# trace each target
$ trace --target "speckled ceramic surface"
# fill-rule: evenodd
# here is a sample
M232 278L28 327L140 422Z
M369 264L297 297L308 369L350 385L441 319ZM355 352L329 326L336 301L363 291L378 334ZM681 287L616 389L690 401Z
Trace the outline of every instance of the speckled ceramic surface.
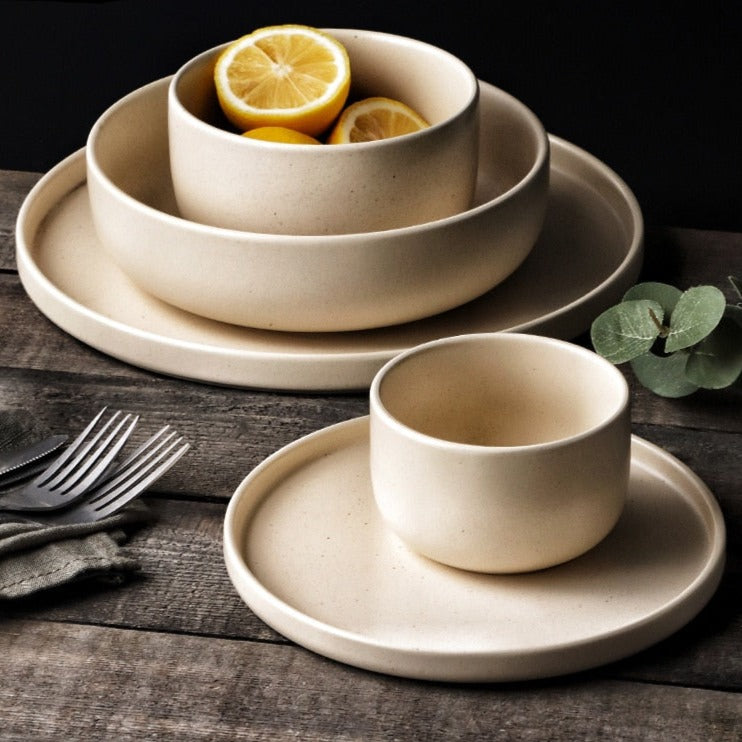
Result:
M361 418L321 430L282 449L258 466L238 487L228 506L224 527L225 562L233 584L250 609L281 634L315 652L358 667L391 674L432 680L476 682L525 680L575 672L626 657L670 635L697 614L716 590L724 564L725 528L719 507L709 489L682 463L654 445L634 436L628 498L621 520L607 538L584 556L552 569L520 575L485 575L448 568L412 553L382 522L374 503L369 477L368 420Z
M351 100L379 95L405 102L432 125L414 134L374 142L316 147L268 143L243 138L216 124L222 119L214 91L213 72L216 59L228 44L206 51L183 65L173 78L169 98L169 142L175 194L181 213L189 219L214 226L269 233L317 235L366 232L406 226L450 216L468 208L473 198L477 169L478 88L476 76L464 62L447 51L415 39L387 33L352 29L327 29L346 49L350 60Z
M370 390L370 472L377 506L388 526L414 551L450 566L481 572L513 573L547 568L574 558L598 544L614 527L624 506L629 471L631 426L628 383L619 369L592 351L557 339L522 333L485 333L444 338L409 349L388 362L375 377Z
M541 229L548 196L549 147L546 134L536 117L510 95L482 83L480 163L481 169L475 207L450 218L415 227L365 234L304 237L259 234L207 227L178 217L168 164L167 133L167 82L163 79L130 94L102 115L91 131L87 146L89 196L97 234L115 261L141 289L177 307L208 318L255 328L289 331L318 332L365 329L415 320L444 311L480 296L514 272L531 250Z
M161 373L212 383L281 390L347 390L367 388L379 367L399 351L435 338L467 332L518 330L571 339L586 330L595 316L618 300L635 281L642 263L643 227L641 212L631 192L615 173L579 147L552 136L549 201L544 229L525 263L506 281L476 301L422 321L371 331L344 333L288 333L261 331L213 321L178 309L147 294L131 282L104 250L92 224L84 150L70 156L45 175L27 196L19 212L16 231L17 264L23 287L41 312L74 337L121 360Z

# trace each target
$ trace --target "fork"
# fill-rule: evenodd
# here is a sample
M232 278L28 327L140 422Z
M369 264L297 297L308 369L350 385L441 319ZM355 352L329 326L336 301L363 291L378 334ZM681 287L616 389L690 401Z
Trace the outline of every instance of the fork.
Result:
M115 412L96 433L92 433L107 408L104 407L61 455L56 459L35 479L23 487L0 495L0 509L34 511L68 506L82 496L106 474L140 418L127 414L121 419L121 411Z
M161 431L153 437L161 438L155 447L143 445L141 454L132 454L127 465L123 464L102 483L95 486L81 499L69 507L62 509L39 511L26 515L15 511L5 512L0 511L0 521L5 522L18 522L42 525L65 525L94 523L117 512L138 496L167 471L191 446L187 443L182 443L182 435L172 440L176 433L172 432L162 438Z

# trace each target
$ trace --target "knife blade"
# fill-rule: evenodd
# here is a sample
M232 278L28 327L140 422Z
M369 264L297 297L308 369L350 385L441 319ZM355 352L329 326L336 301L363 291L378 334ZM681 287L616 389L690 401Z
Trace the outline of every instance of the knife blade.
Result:
M64 435L56 435L48 438L23 449L6 452L0 452L0 477L40 459L59 448L68 438Z

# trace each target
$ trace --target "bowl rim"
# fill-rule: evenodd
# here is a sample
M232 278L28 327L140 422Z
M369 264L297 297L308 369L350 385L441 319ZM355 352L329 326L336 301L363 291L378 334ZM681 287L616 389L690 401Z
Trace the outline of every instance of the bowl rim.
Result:
M168 91L168 100L175 110L196 128L237 147L269 149L280 151L313 151L316 145L308 144L289 144L242 137L234 132L223 129L200 118L191 112L182 102L178 91L180 80L193 69L207 63L211 64L212 70L219 54L233 43L236 39L216 45L201 52L181 65L172 76ZM361 34L365 37L392 41L428 50L432 53L446 58L459 67L463 77L469 81L469 95L455 112L424 130L405 134L405 142L412 138L419 138L449 126L467 115L477 106L480 95L479 81L470 66L463 60L449 51L428 42L411 37L385 32L351 28L320 28L322 32L332 35ZM335 151L340 155L352 147L354 151L384 148L392 148L400 146L398 137L365 142L334 144L325 156Z
M548 134L540 120L531 109L513 95L490 83L478 79L478 89L484 89L485 93L499 96L520 112L521 116L527 123L537 143L536 155L529 169L518 182L492 198L452 215L427 222L384 230L323 235L301 234L296 235L248 231L207 225L165 212L141 201L122 190L104 171L96 156L96 148L101 132L108 122L139 97L149 94L157 88L163 88L168 93L174 74L150 82L128 93L105 110L94 123L87 137L86 158L89 178L91 173L112 197L125 203L143 216L195 234L205 234L235 241L257 238L279 245L310 244L331 244L352 243L359 240L394 239L444 228L472 218L517 195L531 186L550 165L550 146Z
M500 457L537 455L575 446L602 433L624 420L630 423L631 405L630 389L627 380L619 369L594 351L571 341L524 332L475 332L455 335L432 340L407 348L385 362L374 375L369 388L369 403L371 416L376 417L380 424L402 437L442 451L465 453L495 458ZM606 384L610 384L615 395L611 409L599 419L576 433L545 441L533 443L505 445L488 445L468 443L440 438L421 431L404 422L386 406L383 400L382 386L388 374L411 358L455 346L470 343L498 343L505 346L545 348L577 358L583 363L601 371Z

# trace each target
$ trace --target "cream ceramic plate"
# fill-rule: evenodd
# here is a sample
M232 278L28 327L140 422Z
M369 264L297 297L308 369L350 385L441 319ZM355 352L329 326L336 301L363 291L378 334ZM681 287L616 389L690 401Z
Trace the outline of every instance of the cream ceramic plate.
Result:
M497 576L468 573L439 565L411 552L382 524L374 505L368 470L368 420L361 418L327 428L294 442L265 460L243 481L231 499L225 519L224 544L226 567L239 594L257 615L281 634L320 654L362 668L401 676L444 681L510 681L546 677L587 669L628 656L672 634L704 607L718 585L724 564L725 528L719 507L709 490L690 470L666 452L641 439L633 438L630 492L625 512L612 533L588 554L559 567L523 575Z
M16 229L17 261L21 280L31 299L48 318L76 338L108 354L139 367L189 379L236 386L288 390L346 390L367 388L380 365L404 349L445 335L506 330L535 332L569 340L589 328L594 317L617 300L636 281L642 262L643 217L632 193L615 173L582 149L552 136L549 204L541 237L524 263L509 279L479 299L440 315L408 324L366 331L337 333L281 333L229 325L184 312L143 293L115 265L102 248L94 231L88 200L83 149L61 162L38 182L21 206Z

